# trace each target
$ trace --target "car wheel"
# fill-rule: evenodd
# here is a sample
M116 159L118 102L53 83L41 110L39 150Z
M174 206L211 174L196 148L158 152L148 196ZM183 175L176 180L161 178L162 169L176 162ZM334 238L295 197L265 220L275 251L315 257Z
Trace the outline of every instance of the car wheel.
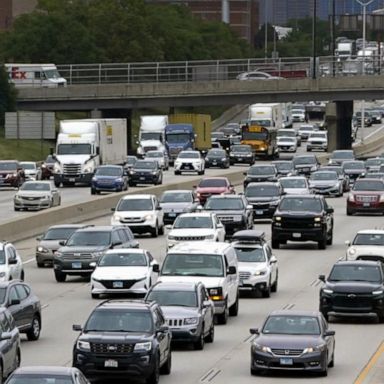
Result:
M221 314L216 315L217 317L218 324L226 325L225 324L227 323L228 319L229 313L227 305L227 301L225 304L225 309L223 313Z
M58 188L60 187L61 183L59 182L54 182L55 187Z
M335 353L333 350L332 358L328 365L328 367L332 368L334 367Z
M208 335L207 335L205 340L207 341L205 342L212 343L214 340L214 331L215 333L214 326L214 322L212 321L211 327L210 327Z
M193 343L193 346L195 350L203 350L204 348L205 342L203 330L204 328L204 323L202 326L202 330L200 336L199 334L199 339Z
M269 281L268 286L260 293L262 293L262 297L265 298L269 298L271 294L271 281Z
M151 230L151 236L155 238L158 237L159 231L158 225L156 222L156 227L152 229Z
M347 208L346 211L346 215L349 216L353 215L353 211L351 209Z
M327 377L328 375L328 357L327 355L323 370L320 372L320 376L323 377Z
M272 249L278 249L280 248L280 244L278 240L273 238L272 236L271 246L272 244Z
M273 293L277 292L278 286L278 271L276 275L276 279L275 281L272 285L271 288L271 292L275 292Z
M322 311L321 312L326 321L329 322L329 317L328 312Z
M323 234L323 238L319 241L318 242L318 249L324 250L325 248L326 250L327 242L327 236L326 232L324 236Z
M160 235L164 235L164 225L160 227L159 230L158 234Z
M32 318L31 327L26 333L28 340L33 341L38 340L40 335L41 329L41 323L40 318L36 315Z
M175 169L174 174L175 175L179 175L182 173L180 171L176 171Z
M62 272L58 271L53 272L55 273L55 278L57 282L65 282L66 278L66 274Z
M160 369L160 373L164 375L168 375L171 373L172 363L172 354L171 350L169 350L168 357L166 361Z
M18 208L14 207L14 211L20 211L20 208Z
M331 229L331 232L327 240L327 245L332 245L333 243L333 229Z
M250 371L251 375L254 376L258 375L260 374L260 370L258 369L251 368Z
M20 280L23 281L24 281L25 275L24 270L22 270L20 276Z
M159 366L159 356L157 356L155 366L152 372L148 378L146 380L146 384L158 384L159 382L159 377L160 373Z
M236 316L238 315L239 303L239 295L237 295L235 303L229 308L229 315L232 316Z
M91 293L92 300L93 299L99 299L100 295L95 293Z

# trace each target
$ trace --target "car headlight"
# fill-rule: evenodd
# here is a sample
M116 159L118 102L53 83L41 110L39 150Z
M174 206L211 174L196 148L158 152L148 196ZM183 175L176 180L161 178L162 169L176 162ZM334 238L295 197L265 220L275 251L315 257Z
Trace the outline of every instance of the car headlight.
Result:
M230 157L234 157L235 155L232 153L230 153Z
M321 222L321 217L315 217L314 220L316 222Z
M268 347L255 343L253 345L254 350L261 351L265 353L272 353L271 349Z
M372 294L373 295L382 295L383 294L383 290L375 290L377 291L373 291Z
M184 321L184 325L194 325L198 323L198 319L197 317L194 317L190 318L185 318Z
M97 252L93 252L92 255L93 258L98 258L104 255L104 252L103 251L99 251Z
M268 271L265 269L261 270L259 270L254 272L253 275L256 276L261 276L267 274Z
M134 351L137 352L143 352L141 351L147 352L151 351L152 347L152 343L149 341L150 342L137 343L135 344Z
M316 170L316 166L314 165L312 166L311 167L311 171L315 171Z
M49 251L48 249L41 246L38 246L37 249L38 252L44 253L48 253Z
M16 194L14 197L15 200L21 200L21 197L20 196Z
M270 205L278 205L279 204L279 200L272 200L274 201L270 201Z
M226 161L226 158L222 158L221 161Z
M303 351L303 354L316 352L320 351L320 352L324 351L327 347L327 345L325 344L320 344L322 345L317 345L319 346L305 348Z
M92 177L92 182L96 182L99 180L95 177Z
M157 173L157 171L153 171L152 174L152 175L156 175Z
M209 235L205 236L205 239L210 240L214 239L214 235L212 234L213 235Z
M246 154L246 157L251 157L252 155L253 154L250 153Z
M122 217L122 216L118 214L114 214L116 215L113 215L113 219L119 221Z
M176 238L176 237L172 235L168 235L168 240L175 240Z
M53 168L53 172L56 173L60 173L62 172L61 167L59 164L55 164Z
M351 192L348 196L348 200L352 202L356 201L355 200L354 196Z
M353 248L348 249L348 253L351 255L357 254L356 253L356 249L352 247Z
M123 182L123 179L119 177L119 179L118 177L115 181L120 183Z
M84 168L84 173L92 173L93 172L93 168L89 166Z
M280 216L276 216L275 218L274 216L274 220L280 222L281 221L281 217Z
M143 218L146 220L151 220L155 217L154 216L153 214L148 214L150 215L147 215Z
M333 290L326 288L325 287L322 291L324 292L322 293L329 294L333 294Z
M90 351L90 343L86 341L78 340L76 345L77 347L77 349L85 351Z

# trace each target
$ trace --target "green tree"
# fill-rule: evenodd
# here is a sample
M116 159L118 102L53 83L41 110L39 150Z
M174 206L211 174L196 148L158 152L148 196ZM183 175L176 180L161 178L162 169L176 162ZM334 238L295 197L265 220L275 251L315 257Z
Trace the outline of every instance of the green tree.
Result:
M4 66L0 66L0 126L4 126L5 112L14 111L16 106L16 91L13 85L9 83L8 79L8 75Z

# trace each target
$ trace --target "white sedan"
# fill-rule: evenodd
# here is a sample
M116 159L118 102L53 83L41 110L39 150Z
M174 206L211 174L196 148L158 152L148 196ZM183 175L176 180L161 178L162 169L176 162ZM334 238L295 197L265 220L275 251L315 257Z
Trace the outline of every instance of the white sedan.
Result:
M23 266L21 258L16 249L11 243L5 242L0 242L0 281L6 281L13 280L17 279L24 280L24 273Z
M277 144L279 152L296 152L297 150L297 138L295 137L288 137L282 136L277 138Z
M304 194L309 194L311 193L308 181L306 177L302 176L291 176L287 177L280 177L279 182L283 188L284 193L287 194L295 194L299 195Z
M207 212L197 212L195 213L187 213L179 215L172 226L168 224L166 227L169 231L167 238L167 250L180 242L201 241L224 242L226 233L225 230L224 225L220 222L215 213Z
M149 251L142 249L113 249L106 252L99 260L94 271L91 276L91 292L92 298L97 298L102 294L117 294L128 293L145 295L150 287L157 282L159 268L159 264L153 257Z

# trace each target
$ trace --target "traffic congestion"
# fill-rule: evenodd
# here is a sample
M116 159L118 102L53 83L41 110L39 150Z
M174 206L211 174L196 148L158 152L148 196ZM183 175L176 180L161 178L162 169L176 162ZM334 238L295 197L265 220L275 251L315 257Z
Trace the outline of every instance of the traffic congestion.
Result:
M4 191L17 216L34 214L28 210L53 209L72 201L65 198L74 193L85 201L120 192L121 196L108 215L76 224L59 221L36 238L2 244L1 293L4 310L0 312L0 323L3 329L0 347L3 356L0 377L10 383L22 383L39 374L37 366L56 366L46 370L52 377L65 379L64 383L115 382L140 379L149 384L185 382L281 382L300 379L352 383L377 347L377 335L381 333L384 320L384 231L381 227L384 210L384 156L376 156L363 160L356 158L352 150L336 150L329 154L327 131L323 121L309 119L302 104L293 104L290 110L280 104L253 104L239 119L212 133L209 142L199 139L201 132L179 127L184 117L175 115L166 123L163 116L144 116L138 153L129 155L119 165L104 152L74 141L71 124L66 121L55 153L30 177L21 163L12 165L20 177L17 192ZM110 159L92 170L87 158L82 166L85 176L81 180L65 174L76 152L76 145L96 156ZM179 182L182 187L148 192L147 187ZM171 135L162 137L156 130L147 129L160 122ZM196 115L191 118L193 128L205 125L204 115ZM239 172L241 182L233 184L231 174ZM183 188L186 181L194 182L192 188Z

